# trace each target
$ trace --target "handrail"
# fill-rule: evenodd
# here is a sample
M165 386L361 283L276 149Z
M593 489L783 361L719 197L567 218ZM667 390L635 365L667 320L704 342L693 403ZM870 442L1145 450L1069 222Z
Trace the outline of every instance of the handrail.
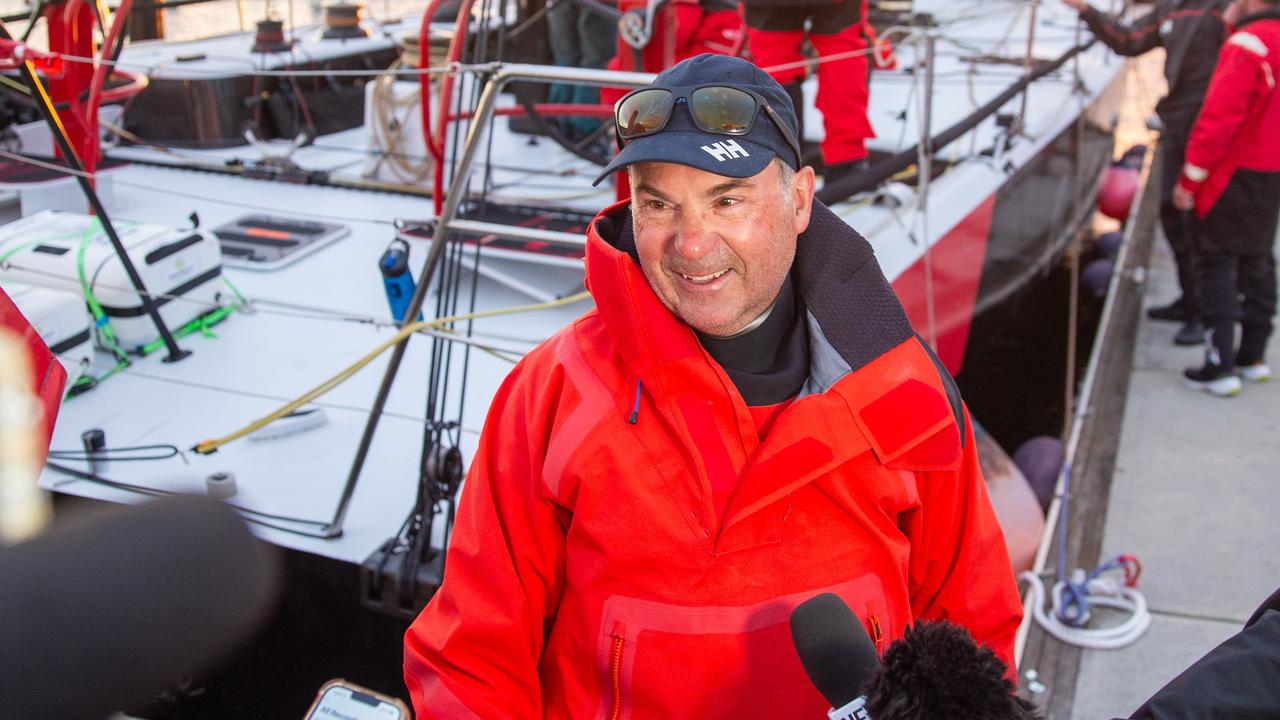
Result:
M1077 407L1069 432L1063 460L1052 501L1046 513L1046 526L1031 571L1038 575L1045 572L1050 551L1056 541L1065 543L1065 538L1058 538L1059 525L1068 523L1069 488L1077 454L1086 426L1090 422L1095 401L1095 387L1101 361L1111 326L1116 320L1121 284L1129 282L1141 283L1143 278L1126 274L1125 270L1139 225L1140 210L1148 193L1153 192L1150 181L1156 153L1148 153L1140 174L1141 180L1131 206L1134 210L1124 228L1121 242L1108 287L1077 401ZM1031 615L1033 596L1030 592L1023 598L1024 618L1015 635L1015 657L1020 665L1034 620Z
M468 235L483 236L493 236L508 239L534 241L585 249L586 241L585 237L581 232L573 233L536 228L469 220L455 220L450 223L450 229L455 232Z
M935 153L961 137L997 111L1022 91L1032 82L1058 69L1072 58L1090 48L1098 41L1095 37L1086 43L1073 47L1054 61L1021 78L995 98L976 110L963 120L933 137L932 148ZM840 202L859 192L871 189L918 161L919 148L917 144L858 173L826 186L817 193L817 198L825 204L830 205Z

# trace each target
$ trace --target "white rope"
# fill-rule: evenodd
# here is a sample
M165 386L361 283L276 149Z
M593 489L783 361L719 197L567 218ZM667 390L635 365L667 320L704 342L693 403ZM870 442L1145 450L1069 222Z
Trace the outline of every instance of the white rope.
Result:
M1151 618L1145 597L1135 588L1129 587L1111 577L1100 577L1085 582L1089 606L1110 608L1130 614L1126 620L1117 625L1097 628L1077 627L1067 623L1060 618L1062 607L1061 600L1068 583L1060 581L1054 585L1052 596L1052 613L1045 612L1045 587L1039 576L1030 572L1022 572L1019 577L1030 585L1034 620L1048 633L1064 643L1090 649L1116 649L1130 645L1142 636L1150 626ZM1073 575L1074 580L1084 583L1084 572L1077 569ZM1087 623L1091 616L1086 609L1080 623Z

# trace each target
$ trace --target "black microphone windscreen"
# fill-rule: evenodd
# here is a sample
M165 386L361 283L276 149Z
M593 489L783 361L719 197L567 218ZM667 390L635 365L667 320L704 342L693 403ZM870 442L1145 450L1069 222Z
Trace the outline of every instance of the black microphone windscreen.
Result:
M874 645L858 619L846 603L834 593L823 593L809 599L795 608L790 617L790 624L793 640L803 666L811 681L833 707L839 708L851 702L860 696L865 685L879 666L879 659Z
M198 497L181 497L98 513L20 545L0 550L0 718L99 718L147 699L148 694L205 668L227 655L261 623L273 605L279 589L279 562L274 550L251 535L238 515L220 502Z
M1037 720L1035 705L1016 696L1012 682L1006 676L1006 664L989 648L976 644L965 628L946 621L921 622L906 629L903 638L892 643L884 654L884 665L868 688L866 710L874 720L933 720L937 718L964 718L968 720Z

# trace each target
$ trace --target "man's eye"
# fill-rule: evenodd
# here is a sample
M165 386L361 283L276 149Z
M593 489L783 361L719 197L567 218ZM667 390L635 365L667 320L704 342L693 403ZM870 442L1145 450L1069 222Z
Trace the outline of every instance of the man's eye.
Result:
M666 210L669 206L667 202L655 199L646 200L646 207L651 210Z
M719 205L724 206L731 206L740 204L741 200L735 197L722 197L717 200Z

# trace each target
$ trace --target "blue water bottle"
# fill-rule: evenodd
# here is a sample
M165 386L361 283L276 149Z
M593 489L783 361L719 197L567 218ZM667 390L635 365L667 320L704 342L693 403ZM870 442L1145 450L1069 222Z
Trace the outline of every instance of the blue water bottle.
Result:
M397 238L391 242L379 261L379 268L383 277L384 285L392 316L399 323L404 324L404 317L416 288L416 284L408 266L409 246L405 240ZM420 311L416 320L420 321L424 318Z

